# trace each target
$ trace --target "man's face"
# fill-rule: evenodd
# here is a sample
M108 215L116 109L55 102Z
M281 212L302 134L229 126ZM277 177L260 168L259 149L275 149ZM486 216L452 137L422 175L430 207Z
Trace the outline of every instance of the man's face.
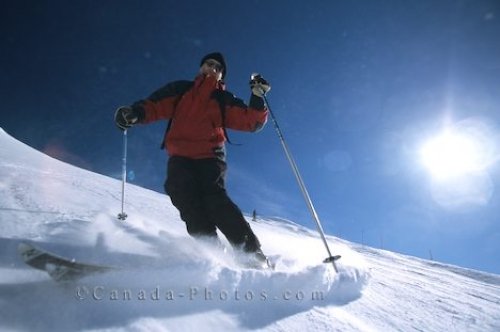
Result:
M215 76L217 80L218 81L222 79L222 71L223 67L222 64L217 61L213 59L208 59L201 65L199 73L202 74L209 76Z

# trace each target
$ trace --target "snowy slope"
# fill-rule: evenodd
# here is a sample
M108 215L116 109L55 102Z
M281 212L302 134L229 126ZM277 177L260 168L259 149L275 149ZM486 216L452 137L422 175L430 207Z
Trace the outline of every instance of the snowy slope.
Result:
M119 181L74 167L51 158L17 141L0 129L0 331L63 331L82 330L103 331L239 331L244 330L289 331L500 331L500 276L427 261L361 246L332 237L327 238L335 253L343 256L339 263L340 273L335 274L331 266L320 264L325 255L322 243L315 232L289 221L276 219L261 219L251 224L263 244L263 249L277 261L277 270L272 272L243 269L237 264L232 250L222 251L189 238L177 213L166 196L131 185L127 186L126 208L129 218L124 222L117 220L116 215L120 211L121 185ZM62 255L84 261L112 265L121 268L117 272L87 277L72 284L56 284L43 272L29 268L17 257L16 249L19 241L29 241Z

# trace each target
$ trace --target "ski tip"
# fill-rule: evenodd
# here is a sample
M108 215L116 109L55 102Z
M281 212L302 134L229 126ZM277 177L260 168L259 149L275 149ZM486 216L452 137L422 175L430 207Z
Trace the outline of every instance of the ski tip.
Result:
M22 252L27 250L32 247L28 244L24 242L20 242L17 247L18 251L18 252Z
M19 256L23 259L24 262L28 264L33 258L39 255L39 253L37 249L32 245L28 243L24 242L20 242L17 247L17 251Z
M18 255L19 253L22 257L23 255L23 254L32 250L35 249L32 245L26 242L20 242L17 247Z

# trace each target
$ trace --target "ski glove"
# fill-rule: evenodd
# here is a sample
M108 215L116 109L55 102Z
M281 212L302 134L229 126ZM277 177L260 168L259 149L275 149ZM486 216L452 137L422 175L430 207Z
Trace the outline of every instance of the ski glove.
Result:
M138 122L138 116L131 107L127 106L120 106L115 113L115 123L119 129L123 130L124 131L128 129Z
M255 73L251 75L250 86L253 94L259 97L262 97L270 91L271 87L269 83L259 74Z

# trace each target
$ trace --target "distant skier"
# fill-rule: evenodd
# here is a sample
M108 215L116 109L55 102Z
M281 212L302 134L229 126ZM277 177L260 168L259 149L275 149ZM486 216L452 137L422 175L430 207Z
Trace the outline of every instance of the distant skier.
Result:
M188 233L194 237L207 237L218 241L216 227L222 232L233 246L249 254L257 265L270 266L267 258L262 252L260 243L238 207L228 196L225 187L225 175L227 167L225 157L226 128L250 132L255 132L261 129L267 121L268 112L262 96L271 89L269 83L259 75L252 75L250 85L252 93L248 105L225 89L224 78L227 72L226 62L222 54L217 52L208 54L202 58L198 74L193 81L174 81L157 90L144 100L140 100L129 106L120 107L115 114L115 122L120 129L125 130L137 123L146 124L160 120L169 120L162 147L168 151L169 157L165 190L180 213L182 219L186 224Z

